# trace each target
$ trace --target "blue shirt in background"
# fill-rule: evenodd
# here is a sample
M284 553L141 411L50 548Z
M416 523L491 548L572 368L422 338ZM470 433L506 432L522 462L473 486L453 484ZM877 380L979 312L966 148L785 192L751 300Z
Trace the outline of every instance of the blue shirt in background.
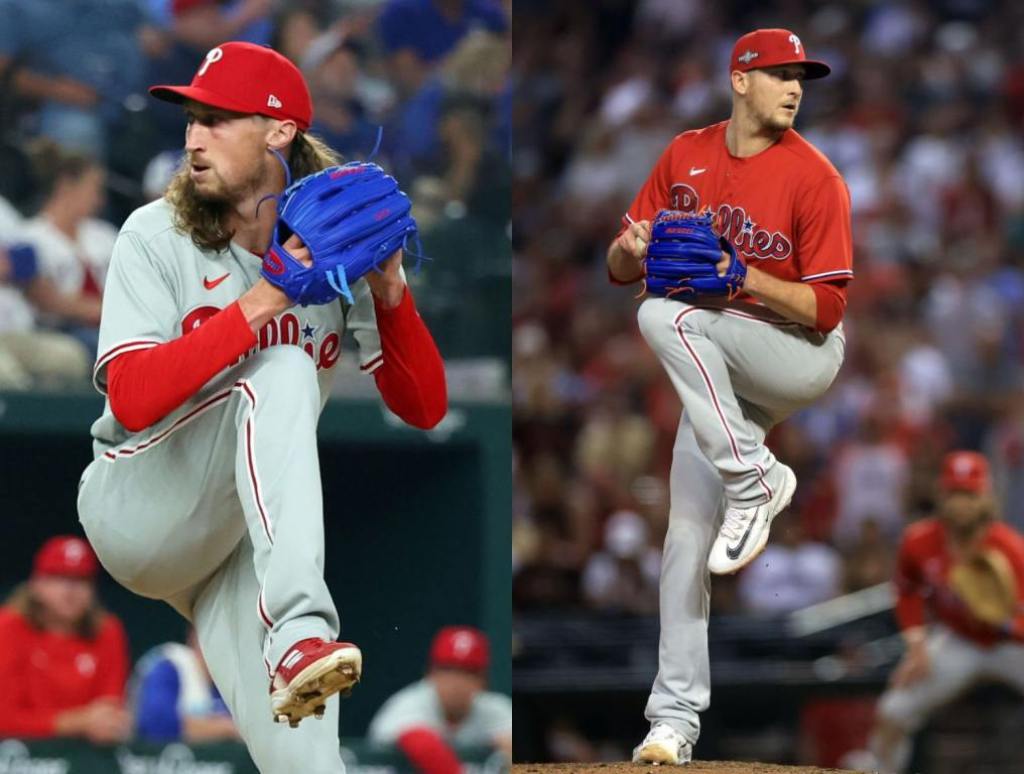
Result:
M433 62L442 58L454 48L462 37L476 27L500 34L507 30L508 22L503 9L496 0L465 0L461 17L453 24L437 10L432 0L389 0L377 20L377 33L385 49L390 53L404 49L413 49L421 59L427 62Z

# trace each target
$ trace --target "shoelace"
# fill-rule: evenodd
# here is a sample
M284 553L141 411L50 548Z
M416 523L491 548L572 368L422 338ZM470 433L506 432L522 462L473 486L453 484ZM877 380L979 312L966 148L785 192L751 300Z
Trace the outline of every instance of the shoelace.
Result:
M740 537L745 529L746 515L745 511L729 507L726 511L720 532L730 541L734 541Z

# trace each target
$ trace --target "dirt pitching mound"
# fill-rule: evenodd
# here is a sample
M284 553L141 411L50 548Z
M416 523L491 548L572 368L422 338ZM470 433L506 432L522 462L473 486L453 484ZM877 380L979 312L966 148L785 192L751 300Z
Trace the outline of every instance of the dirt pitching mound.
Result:
M683 767L646 765L627 763L571 764L513 764L511 774L677 774L749 774L843 774L844 770L799 766L787 766L752 762L706 761L694 761Z

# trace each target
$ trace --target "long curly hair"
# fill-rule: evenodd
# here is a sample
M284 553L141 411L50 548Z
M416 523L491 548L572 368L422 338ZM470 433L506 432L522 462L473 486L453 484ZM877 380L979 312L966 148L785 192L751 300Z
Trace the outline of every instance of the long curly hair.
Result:
M16 586L11 592L3 605L16 611L36 630L45 631L43 603L31 592L31 583L25 582ZM99 632L107 612L98 601L94 600L92 604L74 624L72 628L77 636L89 640L95 639Z
M234 234L225 224L231 205L226 202L204 200L198 197L185 160L169 184L165 196L173 208L175 227L181 232L188 235L196 246L204 250L222 251L227 248ZM341 163L341 156L315 136L300 131L292 141L289 162L292 179L296 180L331 166Z

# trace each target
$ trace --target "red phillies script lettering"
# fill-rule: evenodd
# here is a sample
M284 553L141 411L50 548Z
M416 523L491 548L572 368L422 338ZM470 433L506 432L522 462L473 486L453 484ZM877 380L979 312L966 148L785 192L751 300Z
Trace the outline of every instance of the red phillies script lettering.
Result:
M261 350L276 345L292 345L301 347L315 362L318 370L333 367L341 357L340 335L335 331L328 332L319 342L319 349L316 335L313 339L303 338L302 330L305 326L293 312L287 312L269 321L259 332L257 349Z
M312 337L303 336L303 329L309 327L308 323L301 321L295 313L287 312L276 318L272 319L261 328L257 336L257 345L251 350L240 358L239 362L258 351L279 345L293 345L302 348L313 360L319 370L333 367L341 358L341 337L337 331L332 330L321 336L314 333ZM183 335L197 328L204 322L222 310L214 306L203 306L190 311L182 320L181 327ZM324 326L312 326L316 331Z
M199 327L204 322L222 310L214 306L201 306L187 313L183 319L181 325L182 334L184 335Z
M772 232L760 227L747 214L743 208L724 203L719 206L715 223L724 237L734 245L738 252L749 258L784 260L792 255L793 245L790 236L778 231ZM692 213L698 212L700 205L700 197L692 186L682 183L674 183L670 190L670 205L672 209Z
M727 204L721 204L718 209L717 220L723 236L734 245L738 252L750 258L784 260L792 255L792 241L787 235L778 231L770 232L766 229L758 227L758 224L748 217L744 209Z
M318 368L328 368L333 367L340 357L341 352L340 337L337 332L331 332L326 336L321 344L319 353Z

